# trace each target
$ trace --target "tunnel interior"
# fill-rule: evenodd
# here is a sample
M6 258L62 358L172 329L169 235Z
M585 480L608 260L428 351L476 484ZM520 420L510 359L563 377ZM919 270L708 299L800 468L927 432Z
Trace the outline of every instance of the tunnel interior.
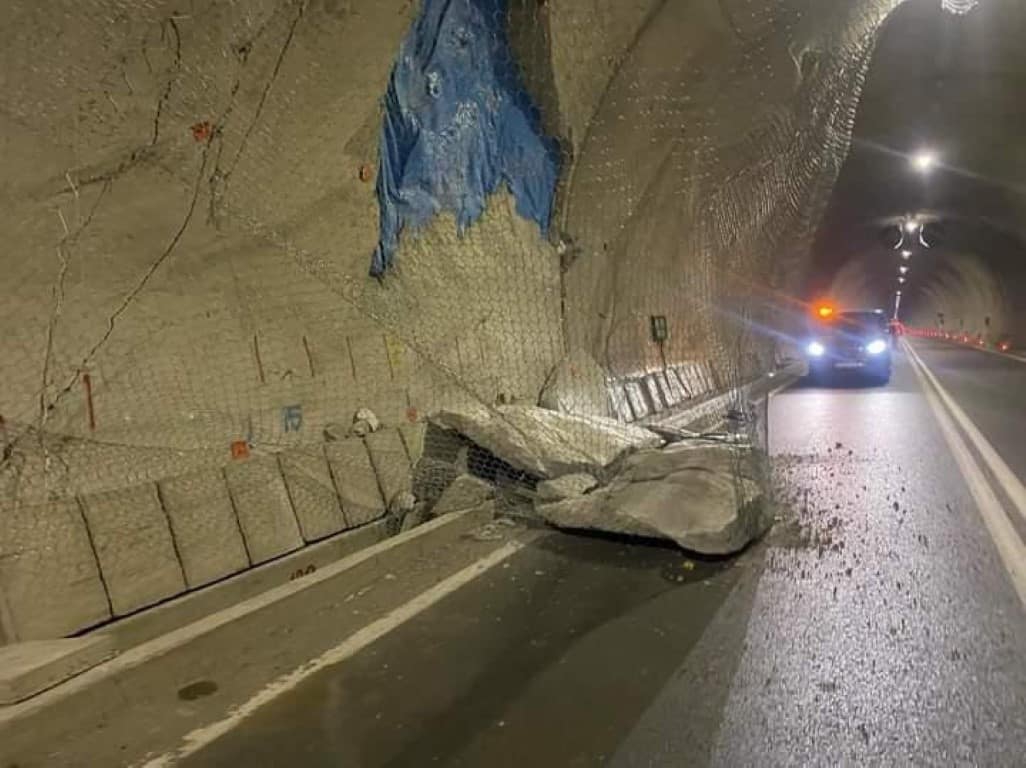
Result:
M935 2L907 2L897 9L883 26L857 114L851 148L814 241L806 291L808 296L833 298L846 305L894 308L896 292L901 291L901 319L910 325L982 337L989 343L1023 338L1023 301L1024 259L1021 149L1019 140L1026 115L1016 96L1024 69L1021 42L1026 21L1020 3L982 2L964 17L943 12ZM916 157L928 154L935 158L936 168L916 168ZM922 222L921 231L908 232L909 222Z
M9 638L60 636L123 615L337 533L352 520L307 527L291 518L296 497L346 485L370 464L330 445L364 408L385 426L369 453L380 491L388 458L414 463L422 453L424 417L443 409L536 403L565 369L586 415L634 423L687 397L727 392L770 369L813 293L854 288L858 302L887 302L888 219L921 213L937 269L913 268L906 311L921 324L940 311L975 328L987 312L996 330L1010 333L1022 293L1006 278L1019 259L1021 153L1008 138L1017 131L1016 39L1024 14L1012 1L992 0L965 17L944 13L940 1L578 0L574 2L387 0L159 0L141 4L15 3L0 33L3 155L3 385L0 389L0 574ZM198 575L181 563L181 539L216 540L232 535L232 559ZM229 518L254 502L240 487L274 488L253 531L218 527L197 509L215 501ZM899 178L902 153L926 140L944 160L929 182ZM115 597L111 584L146 568L153 572L144 589Z

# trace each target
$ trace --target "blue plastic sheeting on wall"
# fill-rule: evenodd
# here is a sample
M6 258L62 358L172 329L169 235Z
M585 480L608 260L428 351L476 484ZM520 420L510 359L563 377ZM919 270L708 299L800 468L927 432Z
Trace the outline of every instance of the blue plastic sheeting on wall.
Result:
M543 135L538 112L525 90L505 32L506 0L422 0L421 12L401 47L385 98L377 190L380 212L380 241L372 259L371 276L381 276L393 262L400 235L406 228L417 229L442 210L454 212L461 232L483 214L487 197L504 181L515 198L519 215L537 222L544 234L550 219L558 170L557 144Z

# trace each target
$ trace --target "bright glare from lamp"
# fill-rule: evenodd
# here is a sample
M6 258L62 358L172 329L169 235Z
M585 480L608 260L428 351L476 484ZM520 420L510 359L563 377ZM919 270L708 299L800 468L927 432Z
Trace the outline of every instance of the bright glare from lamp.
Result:
M822 357L826 351L824 345L817 341L809 343L806 350L809 355L813 357Z
M877 355L883 353L887 347L886 341L881 339L876 339L867 344L866 351L872 355Z
M899 277L898 280L899 284L903 284L906 282L906 278L902 277Z
M912 158L912 164L915 169L922 173L927 173L933 169L937 163L937 158L934 153L927 151L922 151L915 154Z
M906 260L910 259L911 255L912 255L911 251L907 250L903 250L902 252L901 250L901 257Z
M900 267L899 265L899 273L903 275L907 273L909 269L909 267L905 265L901 265Z
M908 220L904 226L907 233L913 233L917 231L919 227L919 223L914 220Z

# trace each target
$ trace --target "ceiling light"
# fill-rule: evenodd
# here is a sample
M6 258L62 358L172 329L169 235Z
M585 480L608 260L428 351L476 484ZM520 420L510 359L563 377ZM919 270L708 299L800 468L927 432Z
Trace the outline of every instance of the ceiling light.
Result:
M944 10L957 15L963 15L968 13L974 9L978 4L978 0L942 0L942 7Z
M912 164L915 169L922 173L927 173L933 169L937 163L937 158L934 153L927 151L921 151L912 156Z

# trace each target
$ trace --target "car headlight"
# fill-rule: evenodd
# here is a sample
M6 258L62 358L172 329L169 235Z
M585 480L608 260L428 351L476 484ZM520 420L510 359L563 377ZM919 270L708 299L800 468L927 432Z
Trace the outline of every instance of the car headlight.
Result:
M887 348L887 342L882 339L877 339L870 342L866 347L866 351L872 355L882 354Z
M813 357L820 357L824 354L826 350L823 344L817 341L812 341L807 346L806 350L809 355Z

